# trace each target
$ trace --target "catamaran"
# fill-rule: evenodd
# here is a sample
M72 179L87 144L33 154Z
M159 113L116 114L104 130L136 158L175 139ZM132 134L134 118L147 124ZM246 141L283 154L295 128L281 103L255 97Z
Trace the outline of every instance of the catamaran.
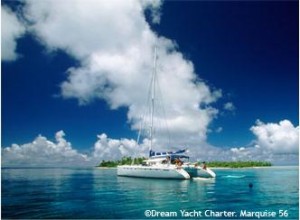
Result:
M152 150L153 146L153 122L155 103L155 96L156 70L157 52L156 54L156 47L154 50L154 68L150 88L151 92L150 125L150 132L149 137L150 141L149 152L149 158L139 165L121 165L117 167L117 175L120 176L134 177L149 178L172 179L189 179L197 177L208 178L215 178L216 174L210 169L205 166L200 166L196 163L189 162L189 157L186 149L182 150L165 152L156 152Z

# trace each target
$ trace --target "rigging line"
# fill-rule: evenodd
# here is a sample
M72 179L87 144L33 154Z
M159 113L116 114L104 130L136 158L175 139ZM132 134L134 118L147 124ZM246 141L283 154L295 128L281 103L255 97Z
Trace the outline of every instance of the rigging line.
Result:
M140 121L140 126L137 139L137 143L139 143L140 139L141 135L142 136L144 125L145 125L147 120L150 120L147 118L146 117L151 110L150 108L151 94L151 87L153 82L153 78L152 76L150 81L149 79L148 89L147 100L143 108L145 109L140 112L144 112L141 114ZM147 136L147 132L145 135ZM148 110L148 114L147 112ZM145 107L146 106L148 107Z
M150 121L151 119L150 130L150 144L149 151L151 154L153 142L153 124L154 114L155 94L156 71L157 57L157 49L155 45L154 50L154 65L152 78L151 93L151 113L150 111L151 116Z
M152 138L148 136L151 136L151 132L148 126L151 124L151 118L150 120L149 115L151 115L151 104L152 90L153 78L151 75L150 85L149 83L148 90L148 94L146 106L148 107L147 112L148 110L147 115L145 112L145 125L147 121L147 129L145 129L145 136L149 137L147 138Z
M167 119L166 114L166 112L164 102L164 98L162 94L161 89L159 78L158 76L157 79L157 90L158 90L157 92L161 100L162 115L163 113L162 118L165 120L163 120L165 123L168 139L168 144L170 147L170 133Z
M140 121L140 125L137 138L136 141L137 145L139 145L143 130L144 126L145 128L146 121L146 117L147 113L146 109L147 109L144 105L144 107L142 107L141 113L142 111L143 113L141 114ZM151 91L152 79L153 81L152 76L149 84L148 87L148 92L147 97L146 106L149 106L151 95ZM132 164L133 166L134 160L133 158ZM143 111L143 108L145 109Z

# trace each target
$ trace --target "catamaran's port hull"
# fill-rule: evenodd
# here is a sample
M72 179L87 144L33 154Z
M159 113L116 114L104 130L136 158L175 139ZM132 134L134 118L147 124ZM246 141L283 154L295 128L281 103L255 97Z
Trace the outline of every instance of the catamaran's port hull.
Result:
M150 166L132 166L124 165L122 166L118 166L117 171L117 175L120 176L134 177L149 178L170 179L190 179L190 175L183 169L172 168L168 167L162 168L157 168Z

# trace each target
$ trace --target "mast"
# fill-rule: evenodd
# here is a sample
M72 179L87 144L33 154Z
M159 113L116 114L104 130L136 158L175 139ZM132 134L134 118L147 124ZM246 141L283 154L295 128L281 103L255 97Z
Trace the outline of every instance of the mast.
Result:
M156 69L157 53L157 49L155 45L154 52L154 66L152 78L151 93L151 108L150 112L151 116L150 133L150 141L149 154L151 154L153 142L153 122L154 112L155 90L156 73Z

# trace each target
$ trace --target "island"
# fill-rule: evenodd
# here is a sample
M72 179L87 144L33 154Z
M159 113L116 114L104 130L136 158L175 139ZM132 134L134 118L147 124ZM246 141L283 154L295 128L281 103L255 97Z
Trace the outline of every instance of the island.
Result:
M261 167L268 167L273 165L269 162L265 161L209 161L211 162L206 162L206 166L208 167L217 168L242 168ZM121 158L123 159L113 161L107 160L103 160L95 167L110 168L116 167L119 165L141 164L144 163L142 162L148 158L141 157L137 158L125 157ZM194 164L196 164L200 166L204 163L202 162L198 162Z

